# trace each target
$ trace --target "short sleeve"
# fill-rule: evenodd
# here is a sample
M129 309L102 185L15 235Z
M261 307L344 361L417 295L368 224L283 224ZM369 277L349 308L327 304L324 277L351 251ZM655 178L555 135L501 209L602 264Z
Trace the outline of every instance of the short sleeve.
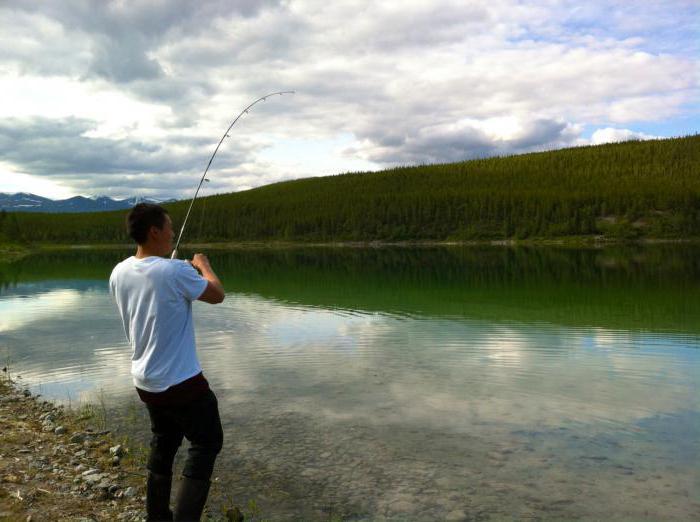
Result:
M197 299L202 295L206 288L208 283L188 262L184 261L175 261L174 279L173 283L176 290L188 300L193 301Z
M112 271L110 275L108 286L110 295L112 298L116 298L116 287L117 267L120 265L117 265Z

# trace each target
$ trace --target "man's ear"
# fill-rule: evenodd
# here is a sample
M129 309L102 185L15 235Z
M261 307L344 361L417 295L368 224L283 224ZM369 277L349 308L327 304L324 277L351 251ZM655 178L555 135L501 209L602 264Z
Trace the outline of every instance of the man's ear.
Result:
M149 228L148 235L149 238L156 239L157 236L160 231L155 225L151 225Z

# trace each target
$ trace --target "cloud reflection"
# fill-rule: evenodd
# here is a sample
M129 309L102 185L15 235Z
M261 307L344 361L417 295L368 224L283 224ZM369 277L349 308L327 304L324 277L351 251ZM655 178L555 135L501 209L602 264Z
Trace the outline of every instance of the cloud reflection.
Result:
M293 306L253 296L236 296L216 308L197 302L194 311L200 359L210 381L220 393L223 408L248 400L273 414L299 412L327 422L335 419L360 423L415 424L462 432L484 423L510 425L554 427L571 422L627 425L648 417L698 407L693 378L700 364L697 351L673 336L541 325L497 324L484 321L411 318ZM26 379L49 386L58 383L86 390L85 381L108 390L114 399L134 393L129 372L130 347L126 344L116 312L106 291L81 292L69 289L57 289L24 299L14 296L0 300L2 342L11 348Z

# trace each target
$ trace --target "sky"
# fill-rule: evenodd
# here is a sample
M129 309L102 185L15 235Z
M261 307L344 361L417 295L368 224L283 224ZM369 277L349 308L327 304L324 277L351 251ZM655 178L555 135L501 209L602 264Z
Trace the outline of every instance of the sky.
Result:
M204 195L244 190L282 180L544 150L632 139L681 136L700 132L700 1L696 0L487 0L430 1L202 0L117 1L93 0L2 0L0 12L0 192L29 192L56 199L76 196L191 198L212 152L228 125L245 106L269 92L294 90L294 95L276 96L258 104L235 125L212 163Z

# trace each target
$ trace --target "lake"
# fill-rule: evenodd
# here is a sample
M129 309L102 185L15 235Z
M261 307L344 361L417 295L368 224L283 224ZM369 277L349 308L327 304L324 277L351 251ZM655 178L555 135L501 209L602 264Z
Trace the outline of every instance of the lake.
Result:
M193 305L200 362L219 400L226 441L215 470L210 506L254 501L263 516L275 520L698 520L700 509L700 246L684 244L582 248L529 247L341 248L246 249L208 252L212 265L228 291L222 305ZM37 254L0 267L0 362L34 392L70 406L103 400L110 412L110 426L147 443L150 426L130 381L130 351L106 283L113 266L132 251L76 250Z

